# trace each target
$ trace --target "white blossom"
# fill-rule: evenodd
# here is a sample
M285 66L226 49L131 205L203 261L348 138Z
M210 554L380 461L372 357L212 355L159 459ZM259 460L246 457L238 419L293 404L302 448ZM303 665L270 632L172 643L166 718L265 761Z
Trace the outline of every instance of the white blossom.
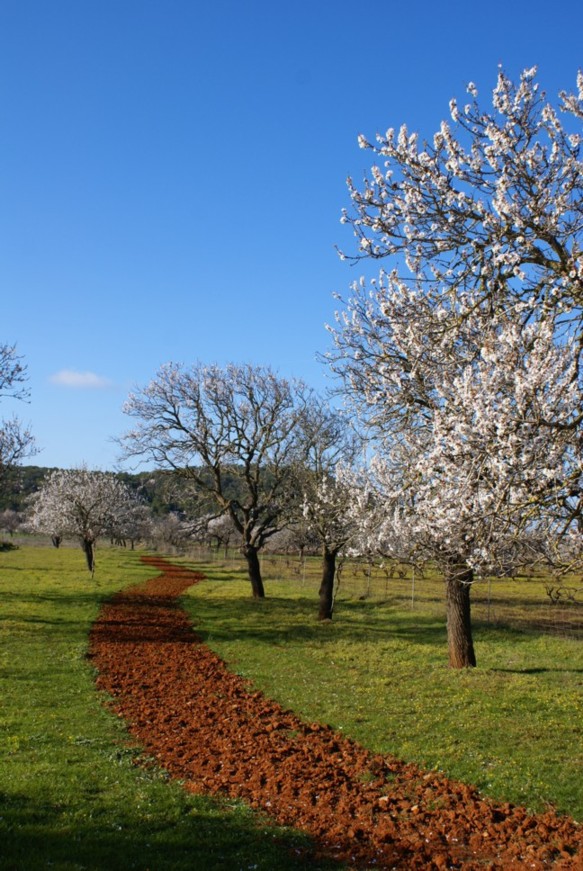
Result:
M371 246L361 256L386 259L388 267L375 283L357 282L332 331L335 344L329 356L332 369L342 377L347 400L370 430L377 454L369 469L368 498L385 509L372 524L362 515L362 528L370 531L367 545L421 553L447 567L455 563L466 580L472 571L488 571L510 559L522 559L526 538L531 552L557 554L568 537L570 550L583 525L582 478L583 410L583 166L572 136L535 83L536 68L526 69L516 85L500 69L490 111L478 107L476 85L468 86L474 99L461 116L451 102L452 124L443 120L420 161L414 137L403 126L397 140L377 138L375 155L391 173L390 188L379 178L365 179L363 190L349 186L354 212L348 217L360 239L366 234ZM578 95L561 94L561 110L576 120L583 118L580 74Z
M139 503L125 484L114 474L80 468L75 470L53 470L32 502L30 521L31 529L51 535L78 537L86 554L89 570L94 571L93 549L96 542L103 535L118 538L126 537L128 525L133 522Z

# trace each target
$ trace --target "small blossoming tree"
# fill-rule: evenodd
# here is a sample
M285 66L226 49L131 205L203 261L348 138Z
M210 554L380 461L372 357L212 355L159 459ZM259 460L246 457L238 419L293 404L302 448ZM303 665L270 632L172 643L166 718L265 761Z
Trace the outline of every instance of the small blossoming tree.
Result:
M356 528L354 518L350 509L353 498L352 487L345 484L339 472L352 466L356 455L358 442L343 413L329 407L324 400L315 397L305 411L301 426L301 439L304 449L302 461L298 466L298 490L302 493L301 518L307 532L312 534L320 542L322 550L322 577L319 590L319 602L318 619L323 620L332 620L337 557L355 534Z
M56 470L51 472L33 501L30 518L30 528L54 536L73 536L78 538L86 558L88 570L93 574L95 569L95 546L99 537L105 535L115 538L123 538L132 519L136 514L138 502L127 486L114 474L89 470L83 468L74 470Z

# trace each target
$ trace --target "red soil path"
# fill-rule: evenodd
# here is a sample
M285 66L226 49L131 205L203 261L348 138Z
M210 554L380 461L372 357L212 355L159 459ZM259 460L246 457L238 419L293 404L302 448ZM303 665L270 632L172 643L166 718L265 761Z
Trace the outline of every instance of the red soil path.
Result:
M522 808L485 799L474 788L366 750L323 725L306 723L250 687L247 681L229 672L223 662L197 638L185 613L179 607L175 599L202 576L158 558L142 558L161 574L143 584L123 591L106 604L92 630L89 652L98 671L97 686L115 697L114 709L127 721L131 732L160 764L195 793L220 793L245 799L252 806L264 810L279 823L299 827L312 835L323 854L346 861L351 867L414 869L583 869L583 827L552 812L531 816Z

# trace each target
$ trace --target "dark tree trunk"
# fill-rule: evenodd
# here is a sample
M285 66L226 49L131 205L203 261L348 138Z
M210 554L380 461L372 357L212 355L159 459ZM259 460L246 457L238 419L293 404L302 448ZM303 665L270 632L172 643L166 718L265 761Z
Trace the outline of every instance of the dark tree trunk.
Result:
M85 538L81 540L81 545L86 558L87 564L89 571L93 574L95 569L94 546L94 540Z
M247 562L248 573L252 589L252 594L254 598L265 598L265 593L262 579L257 548L251 545L246 545L243 550L244 555Z
M61 543L62 537L58 535L53 535L51 539L53 546L58 549L59 548Z
M447 625L449 660L450 667L459 669L476 666L476 660L473 644L472 635L470 601L470 594L473 578L473 571L466 565L462 563L448 566L445 573L446 581Z
M319 605L318 620L332 620L333 605L334 587L336 568L336 561L337 551L324 547L323 555L322 578L319 590Z

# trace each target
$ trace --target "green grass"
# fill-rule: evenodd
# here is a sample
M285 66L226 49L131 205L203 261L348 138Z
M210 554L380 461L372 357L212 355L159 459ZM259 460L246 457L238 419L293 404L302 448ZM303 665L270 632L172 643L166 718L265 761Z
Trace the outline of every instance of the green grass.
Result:
M285 563L280 563L280 581L272 577L266 584L267 600L252 601L244 573L230 563L198 565L207 571L208 580L190 590L185 601L200 634L234 669L275 699L310 720L325 722L374 750L445 771L449 776L477 785L485 794L539 811L550 805L583 821L583 643L573 635L581 615L572 611L566 635L542 631L541 618L549 613L543 589L528 582L496 581L489 602L486 587L476 587L475 642L479 668L455 672L447 667L446 637L441 584L433 577L418 585L413 608L397 582L377 602L344 585L332 623L317 623L315 577L285 579Z
M107 711L94 687L94 673L86 657L88 631L101 603L111 592L149 577L153 570L140 564L137 554L114 549L99 550L96 576L93 582L85 570L80 549L23 548L0 554L0 866L3 871L35 871L46 868L68 871L79 869L118 871L183 871L195 869L290 869L331 867L308 859L309 842L301 834L277 828L241 804L190 795L154 765L135 764L141 756L119 720Z

